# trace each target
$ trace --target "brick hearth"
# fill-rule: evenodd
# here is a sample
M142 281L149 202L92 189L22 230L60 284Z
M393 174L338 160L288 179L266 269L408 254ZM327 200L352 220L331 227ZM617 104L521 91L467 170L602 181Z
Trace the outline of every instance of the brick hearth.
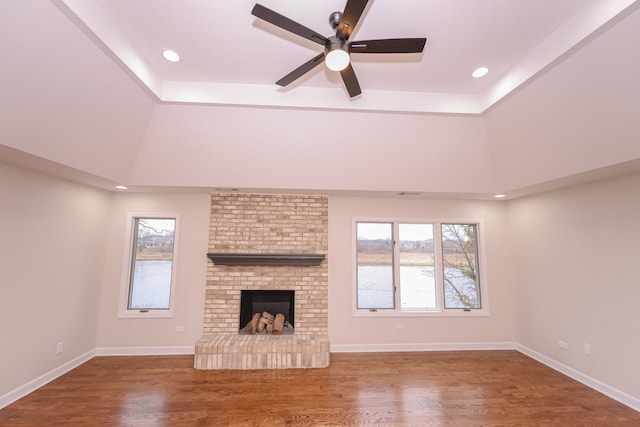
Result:
M235 266L217 265L209 261L207 275L203 336L196 344L194 364L195 369L255 369L318 368L329 366L327 258L317 266ZM212 194L209 245L209 253L296 254L327 254L328 240L327 229L328 215L327 198L321 196L221 194ZM293 335L239 335L239 326L240 294L243 289L256 290L295 290L295 322Z
M195 369L269 369L300 368L314 368L327 367L329 363L329 341L327 337L313 334L299 334L275 336L262 334L254 335L240 335L218 334L212 337L205 337L196 343Z

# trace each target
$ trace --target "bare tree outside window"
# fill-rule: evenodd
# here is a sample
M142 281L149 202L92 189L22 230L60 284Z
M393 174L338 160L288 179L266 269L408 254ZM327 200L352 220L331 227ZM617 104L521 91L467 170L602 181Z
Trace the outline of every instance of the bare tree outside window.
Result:
M478 264L477 229L476 224L441 224L442 242L442 257L445 298L445 308L481 309Z

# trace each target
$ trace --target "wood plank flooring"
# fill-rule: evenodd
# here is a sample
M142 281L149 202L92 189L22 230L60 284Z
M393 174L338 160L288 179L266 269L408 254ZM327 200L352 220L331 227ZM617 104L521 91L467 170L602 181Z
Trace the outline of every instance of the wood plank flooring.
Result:
M240 371L197 371L192 368L193 356L97 357L0 411L0 426L275 426L599 426L640 426L640 413L633 410L515 351L456 352L348 353L332 354L330 367L325 369Z

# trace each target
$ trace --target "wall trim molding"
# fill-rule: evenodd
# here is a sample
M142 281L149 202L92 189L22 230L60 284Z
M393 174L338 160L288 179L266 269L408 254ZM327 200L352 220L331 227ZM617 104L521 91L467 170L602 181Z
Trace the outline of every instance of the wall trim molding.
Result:
M432 343L378 344L331 344L330 349L331 353L354 352L397 352L432 351L453 351L476 350L516 350L516 342L465 342L463 343Z
M194 355L195 344L188 346L156 346L134 347L99 347L95 349L95 356L142 356L165 355Z
M1 396L0 397L0 409L1 409L7 406L38 389L95 357L96 353L95 348L53 369L17 388Z
M557 361L521 344L516 344L516 350L529 357L567 376L605 395L637 411L640 411L640 400L630 395L604 383L562 363Z

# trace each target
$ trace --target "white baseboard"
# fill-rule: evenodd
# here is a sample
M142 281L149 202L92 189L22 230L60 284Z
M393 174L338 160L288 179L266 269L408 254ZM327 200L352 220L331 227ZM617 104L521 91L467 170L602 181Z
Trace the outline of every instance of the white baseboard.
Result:
M77 367L91 359L96 355L95 350L92 350L77 357L72 360L61 365L25 384L1 396L0 397L0 409L5 407L25 396L36 390L57 378Z
M195 345L189 346L174 346L162 347L158 346L140 347L99 347L95 349L96 356L139 356L162 355L193 355L195 352Z
M516 343L516 350L535 360L603 394L637 411L640 411L640 400L583 373L522 345Z
M435 351L454 351L477 350L516 350L516 343L512 342L477 342L475 343L419 343L397 344L330 344L330 351L334 353L349 352L390 352Z

